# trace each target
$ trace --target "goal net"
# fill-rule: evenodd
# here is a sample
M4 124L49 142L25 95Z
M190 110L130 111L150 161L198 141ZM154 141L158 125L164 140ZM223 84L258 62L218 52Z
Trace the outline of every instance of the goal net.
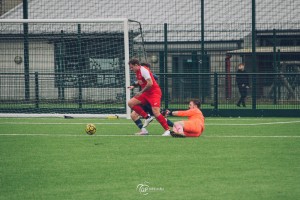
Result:
M0 114L6 116L31 116L35 115L56 116L90 116L103 117L116 115L129 118L130 110L126 104L130 97L130 91L126 90L130 83L130 76L128 64L129 57L134 56L134 38L140 37L140 28L138 23L125 19L40 19L31 20L0 20L0 55L1 59L0 66Z

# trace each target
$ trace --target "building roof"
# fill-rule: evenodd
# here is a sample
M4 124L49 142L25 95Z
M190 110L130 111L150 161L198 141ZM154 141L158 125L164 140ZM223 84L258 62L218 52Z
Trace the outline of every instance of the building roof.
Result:
M300 53L300 46L279 46L277 47L276 48L276 52L280 51L280 53ZM252 48L242 48L244 49L240 49L232 51L228 51L227 53L231 55L237 54L239 55L243 55L252 54ZM266 54L271 55L269 54L274 52L274 51L273 47L256 47L256 51L254 51L258 54Z
M169 24L170 38L177 38L173 40L188 40L191 38L201 38L200 28L201 16L201 1L197 0L100 0L50 0L28 0L29 15L28 19L56 19L91 18L126 18L138 21L142 23L145 36L149 41L155 28L158 32L162 32L164 22ZM246 1L238 0L211 0L205 2L205 31L206 40L228 40L244 38L251 30L251 17L252 13L251 8L251 0ZM256 0L256 13L257 29L289 29L300 28L300 0ZM23 5L21 4L0 17L0 19L21 19L23 16ZM186 31L186 25L193 25L191 30ZM163 33L158 36L153 37L159 40L163 37Z

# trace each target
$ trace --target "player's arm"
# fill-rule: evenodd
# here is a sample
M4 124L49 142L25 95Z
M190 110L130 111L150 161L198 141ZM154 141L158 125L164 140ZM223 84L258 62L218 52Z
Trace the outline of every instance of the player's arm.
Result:
M133 89L138 86L139 86L138 81L132 81L130 86L126 87L131 90L132 89Z
M175 116L188 117L193 115L193 112L191 110L179 111L172 111L168 110L167 109L166 114L170 116Z
M147 83L145 87L140 91L142 93L148 90L152 87L153 83L151 78L147 79L146 78Z
M145 92L151 88L153 84L153 82L151 78L150 72L144 68L142 66L141 71L141 73L143 77L146 81L147 83L145 87L138 93L136 94L138 95L143 94L141 93Z
M150 79L146 79L147 83L145 87L140 91L135 95L138 96L142 94L144 92L148 90L152 87L153 83L151 77Z
M173 111L167 110L166 113L167 116L177 116L178 111Z

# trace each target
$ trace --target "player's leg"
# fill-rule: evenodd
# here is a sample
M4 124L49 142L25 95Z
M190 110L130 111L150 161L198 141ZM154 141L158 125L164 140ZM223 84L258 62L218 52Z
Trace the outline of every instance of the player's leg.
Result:
M167 121L164 117L160 112L160 107L152 107L152 111L156 119L161 125L165 130L165 133L164 131L163 136L170 136L170 129L167 123Z
M138 135L147 135L148 133L148 132L144 127L143 129L143 124L141 120L139 115L134 111L131 113L131 118L139 129L140 129L140 132L136 133Z
M245 107L246 107L245 101L247 94L247 90L248 89L244 88L241 93L241 102L244 108Z
M147 127L149 124L150 123L153 121L154 117L151 116L154 116L152 109L150 104L145 104L147 105L143 105L142 107L144 111L148 113L149 116L150 114L150 117L149 118L145 120L143 127ZM169 127L173 127L174 123L172 121L165 117L165 116L161 111L161 113L165 118Z
M184 130L183 131L184 123L183 121L177 121L179 122L175 122L173 127L173 131L171 131L171 136L174 137L185 137Z
M169 127L173 127L174 125L174 123L167 118L165 118Z
M142 107L145 112L148 113L148 117L149 118L145 119L143 127L145 128L146 127L152 122L154 118L153 115L152 109L150 104L148 103L142 106Z
M240 105L242 102L242 91L241 90L243 89L239 88L239 92L240 96L239 100L236 105L239 107L240 107Z
M186 135L184 133L183 129L183 125L182 121L178 121L180 122L175 122L173 127L173 131L171 131L171 136L174 137L186 137Z
M181 121L183 122L179 125L182 125L183 130L183 134L187 137L198 137L202 134L203 130L204 124L201 124L201 122L193 120L189 120L187 121ZM179 133L181 131L180 129Z
M154 116L153 112L152 111L151 105L148 103L144 104L146 105L142 105L143 110L152 116Z
M164 131L163 136L170 136L170 129L165 118L164 117L160 112L161 92L159 91L155 92L157 93L153 93L150 95L146 96L147 100L151 106L152 110L153 113L156 119L161 125L165 130L165 133Z
M141 105L144 100L143 96L141 94L138 98L136 97L131 98L128 102L128 106L133 110L139 115L146 119L147 117L148 119L148 114L142 109Z
M161 113L165 118L169 127L173 127L174 125L174 123L166 117L166 113L167 114L165 109L161 109L160 113L161 111Z
M184 133L183 128L184 130L184 125L183 121L177 121L179 122L175 122L173 128L173 130L174 132L183 134Z

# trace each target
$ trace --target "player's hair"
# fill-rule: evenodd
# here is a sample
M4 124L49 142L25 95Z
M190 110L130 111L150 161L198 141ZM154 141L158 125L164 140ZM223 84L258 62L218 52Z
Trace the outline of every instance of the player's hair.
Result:
M192 102L196 105L197 105L198 108L202 107L201 106L201 101L199 100L191 100L191 102Z
M151 66L149 63L143 62L139 64L142 66L146 66L148 68L152 67Z
M128 64L135 65L140 65L140 63L138 59L134 58L132 59L128 62Z

